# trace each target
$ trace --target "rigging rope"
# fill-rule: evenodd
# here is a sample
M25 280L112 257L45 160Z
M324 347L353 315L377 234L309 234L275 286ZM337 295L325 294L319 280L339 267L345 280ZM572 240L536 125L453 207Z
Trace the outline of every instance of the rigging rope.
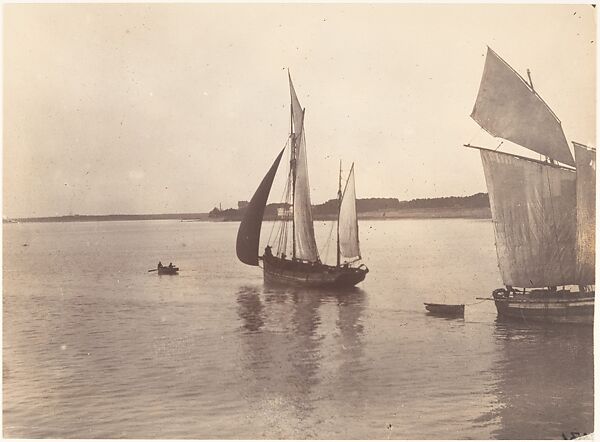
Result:
M470 138L469 142L466 144L471 145L472 141L484 131L484 130L482 127L478 126L478 127L474 132Z
M289 180L286 180L286 184L283 191L280 201L282 201L284 197L287 199L287 194L289 191L288 187L289 183ZM276 224L279 224L275 220L272 225L267 244L271 244L271 240ZM289 136L285 144L283 149L287 148L289 144L290 138L289 140Z
M484 299L476 302L465 304L463 305L468 306L479 304L490 300L488 299Z

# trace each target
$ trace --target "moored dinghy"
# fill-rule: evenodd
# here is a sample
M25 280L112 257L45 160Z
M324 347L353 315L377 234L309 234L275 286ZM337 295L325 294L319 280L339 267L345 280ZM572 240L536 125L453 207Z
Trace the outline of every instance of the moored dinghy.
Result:
M305 111L300 104L289 76L291 100L291 129L286 147L281 151L250 201L238 231L236 250L238 258L245 264L257 266L262 259L265 281L316 287L351 287L365 279L368 269L364 264L360 264L361 256L359 243L354 176L354 164L350 171L343 192L341 186L341 169L339 180L337 230L337 252L336 265L327 265L321 262L316 244L313 224L308 173L304 121ZM276 224L277 230L273 241L266 247L264 255L260 257L258 252L261 227L265 208L272 184L284 151L289 145L290 151L290 166L285 191L284 212Z
M446 304L428 303L424 303L426 310L433 315L451 317L460 317L464 316L464 304Z
M582 323L593 323L595 288L594 270L595 262L595 150L574 142L575 160L574 162L560 122L549 107L526 81L492 50L488 49L481 85L471 117L485 130L494 136L503 138L545 156L544 161L475 146L465 145L480 150L490 200L499 266L505 287L496 290L492 293L499 316L551 322Z

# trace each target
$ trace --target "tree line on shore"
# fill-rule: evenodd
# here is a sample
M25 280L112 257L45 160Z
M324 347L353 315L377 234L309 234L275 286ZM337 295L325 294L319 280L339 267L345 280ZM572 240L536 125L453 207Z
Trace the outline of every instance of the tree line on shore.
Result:
M478 193L473 195L462 197L455 196L434 198L421 198L405 201L401 201L396 198L372 198L356 199L358 213L397 211L413 209L466 209L489 208L489 198L487 193ZM314 217L327 217L336 215L338 208L338 199L331 199L324 203L312 206ZM240 220L245 210L244 207L236 209L232 208L221 210L216 207L209 212L209 217L227 220ZM285 203L271 203L266 206L264 216L265 220L274 219L289 210L289 205Z
M472 209L489 208L489 199L487 193L478 193L473 195L464 197L421 198L408 201L401 201L396 198L371 198L357 199L357 210L358 214L373 213L381 213L384 217L386 212L392 212L406 210L465 209ZM150 220L161 220L176 219L193 221L210 219L214 220L235 221L241 220L245 210L243 201L238 209L230 208L222 210L216 207L208 213L133 214L93 215L73 215L19 218L3 218L3 223L24 222L66 222L99 221ZM324 203L312 206L314 219L321 218L331 219L336 216L338 208L338 202L336 198ZM289 212L290 206L284 203L273 203L266 206L264 217L267 220L273 220Z

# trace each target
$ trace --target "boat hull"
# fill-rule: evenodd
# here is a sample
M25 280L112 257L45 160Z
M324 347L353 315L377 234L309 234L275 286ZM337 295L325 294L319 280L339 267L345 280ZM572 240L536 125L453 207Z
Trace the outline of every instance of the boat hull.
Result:
M161 267L163 268L158 268L158 274L161 275L174 275L178 274L179 268L177 267Z
M464 316L464 305L435 304L433 303L424 303L426 309L429 313L433 315L444 316L450 316L454 317L459 316Z
M345 288L354 286L364 280L369 270L365 267L358 268L346 267L337 267L314 263L307 263L295 262L274 257L269 258L263 258L263 269L265 282L289 285L312 287Z
M577 292L563 291L559 292L541 291L531 294L516 294L512 292L508 294L505 290L500 289L493 292L494 300L499 317L528 321L554 323L589 324L593 324L595 292Z

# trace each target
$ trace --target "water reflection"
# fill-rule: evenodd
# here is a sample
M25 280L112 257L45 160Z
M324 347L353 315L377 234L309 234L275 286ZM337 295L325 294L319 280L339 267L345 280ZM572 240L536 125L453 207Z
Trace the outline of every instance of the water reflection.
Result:
M498 403L488 417L498 419L500 423L492 437L502 439L538 439L547 438L562 439L562 433L578 432L589 433L593 431L593 327L549 324L526 324L497 320L494 335L498 348L498 362L493 370L497 382L493 388Z
M256 332L264 325L263 314L264 309L257 289L252 287L243 287L239 290L237 299L238 305L238 312L239 316L242 320L242 327L249 332Z
M241 326L241 358L246 380L248 400L254 407L254 422L265 426L262 436L277 437L290 437L295 436L312 437L311 421L323 418L313 413L317 404L322 411L324 402L336 400L336 393L341 388L356 397L353 407L358 404L364 371L360 361L363 351L360 337L363 331L361 319L366 297L364 292L359 289L342 292L334 291L266 286L258 287L244 286L239 289L237 295L237 309Z

